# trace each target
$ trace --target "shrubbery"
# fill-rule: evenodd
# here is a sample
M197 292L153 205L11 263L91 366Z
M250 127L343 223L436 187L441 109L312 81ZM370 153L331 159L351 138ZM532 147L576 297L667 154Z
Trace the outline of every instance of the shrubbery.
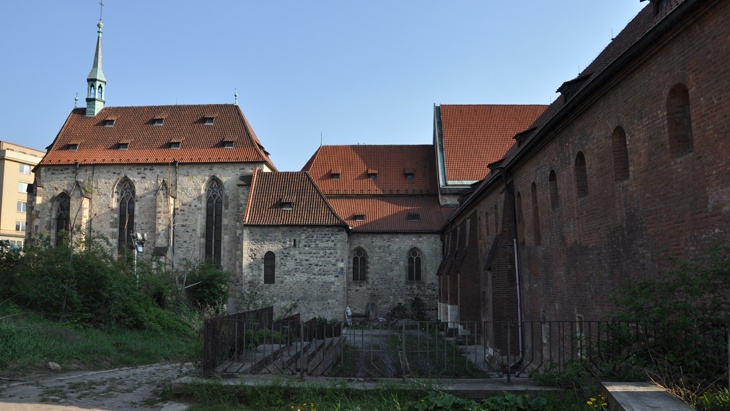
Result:
M140 258L134 265L132 252L117 257L109 251L112 247L103 240L94 239L85 241L82 246L73 251L68 245L50 246L48 241L34 244L28 248L23 256L12 253L0 253L0 302L8 300L42 314L49 319L67 322L81 326L111 326L132 329L147 329L186 333L193 328L186 322L184 313L196 311L211 310L217 313L223 309L227 298L229 274L214 265L203 263L189 267L187 294L191 301L186 300L176 285L174 275L167 271L153 268Z

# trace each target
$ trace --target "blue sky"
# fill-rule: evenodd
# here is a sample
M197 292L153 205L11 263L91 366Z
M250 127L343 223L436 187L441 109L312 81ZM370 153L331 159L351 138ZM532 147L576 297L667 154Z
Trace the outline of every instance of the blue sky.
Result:
M555 90L565 81L574 78L647 3L636 0L533 0L511 1L483 0L342 0L338 1L298 0L225 0L203 1L175 0L104 0L103 68L107 79L106 106L233 103L234 89L239 93L239 104L280 171L299 170L321 143L330 144L431 144L434 104L548 104L556 98ZM74 105L74 96L79 93L79 105L83 107L86 78L92 64L99 10L98 0L58 0L16 1L3 0L0 5L0 139L42 150L51 143Z

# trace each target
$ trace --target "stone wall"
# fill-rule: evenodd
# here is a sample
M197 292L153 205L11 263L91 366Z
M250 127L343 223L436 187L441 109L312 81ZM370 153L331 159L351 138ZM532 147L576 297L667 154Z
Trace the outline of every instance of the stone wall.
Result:
M98 235L110 240L115 250L117 245L119 217L116 187L123 178L128 178L134 185L136 198L134 232L147 233L148 239L141 258L150 259L153 253L170 268L183 268L187 262L196 262L204 259L206 186L213 177L218 178L223 184L223 209L222 264L223 268L234 273L240 273L242 256L241 244L242 224L249 187L240 180L240 175L250 175L259 164L231 163L219 164L115 165L44 166L36 175L39 188L32 204L33 234L55 236L56 198L63 191L71 197L71 225L79 229L83 235Z
M245 226L243 240L244 259L241 280L244 294L258 293L262 300L273 302L275 317L285 314L286 308L296 303L295 312L300 313L304 321L317 316L332 320L343 320L346 306L346 285L345 270L347 255L347 233L343 227L332 227ZM267 252L273 252L275 257L275 275L273 284L264 284L264 257ZM243 308L249 301L241 300L243 294L239 294L237 304Z
M400 303L409 309L414 298L419 296L425 305L425 312L429 319L437 319L438 281L436 273L442 257L440 234L397 234L375 233L353 233L350 238L349 249L349 257L347 261L348 289L348 304L354 314L366 315L369 302L376 307L377 316L386 316L390 310ZM362 249L367 254L367 275L365 281L352 281L352 254L358 249ZM422 281L407 281L408 253L416 248L422 256Z

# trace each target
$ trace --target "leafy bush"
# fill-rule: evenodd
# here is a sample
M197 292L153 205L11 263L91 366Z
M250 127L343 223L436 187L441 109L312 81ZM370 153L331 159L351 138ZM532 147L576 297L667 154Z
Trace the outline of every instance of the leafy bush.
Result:
M217 314L221 313L225 308L228 296L228 288L232 275L228 272L223 270L218 264L211 262L202 262L189 269L187 274L185 287L187 297L194 306L202 310L210 310Z
M727 386L727 326L727 316L730 311L730 247L724 245L713 248L698 258L684 260L674 259L672 270L658 279L634 281L618 293L617 306L622 308L616 319L633 321L634 325L624 333L627 341L639 330L650 336L639 344L632 344L627 357L632 364L639 367L654 380L673 391L690 403L707 390L712 390L716 385Z

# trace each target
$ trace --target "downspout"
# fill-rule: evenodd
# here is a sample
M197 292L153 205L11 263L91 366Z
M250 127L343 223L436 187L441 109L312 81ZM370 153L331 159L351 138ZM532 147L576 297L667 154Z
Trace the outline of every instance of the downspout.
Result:
M175 169L175 181L174 186L175 196L173 196L173 207L169 222L170 243L171 263L171 268L174 273L175 269L175 235L174 230L176 214L176 203L178 183L179 167L179 161L174 161Z
M498 168L503 173L505 187L504 190L506 195L511 195L511 198L513 206L513 244L515 267L516 295L517 305L518 344L519 348L519 355L520 359L514 362L516 363L522 360L523 356L523 332L521 320L522 317L521 306L520 281L518 255L518 247L517 234L518 236L517 220L516 197L514 187L511 191L508 187L508 180L506 170L503 166Z

